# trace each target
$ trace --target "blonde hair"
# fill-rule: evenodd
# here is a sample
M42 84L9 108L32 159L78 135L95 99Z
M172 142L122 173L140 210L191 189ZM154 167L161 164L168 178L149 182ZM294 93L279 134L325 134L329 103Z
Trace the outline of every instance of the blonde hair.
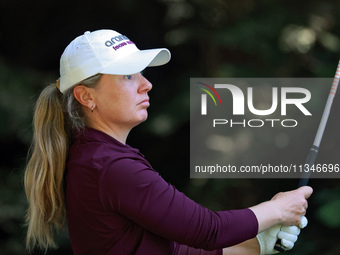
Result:
M54 240L54 233L56 229L60 229L64 224L65 220L65 208L64 175L68 151L73 138L73 130L82 131L86 125L86 116L81 104L76 100L73 94L73 89L76 85L81 84L90 87L95 87L102 74L97 74L75 85L63 94L58 89L58 83L47 86L41 93L36 103L33 122L34 132L30 155L31 155L25 170L25 176L24 181L26 194L29 204L26 216L27 233L26 240L26 247L31 252L36 245L39 249L57 248L56 244Z

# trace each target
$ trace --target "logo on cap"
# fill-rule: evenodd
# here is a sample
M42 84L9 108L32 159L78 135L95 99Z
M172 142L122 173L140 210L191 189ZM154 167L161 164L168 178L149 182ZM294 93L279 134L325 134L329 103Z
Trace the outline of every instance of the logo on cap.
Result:
M130 44L134 44L127 36L123 35L119 35L119 36L112 37L111 39L106 41L105 44L107 47L111 47L115 50L117 50L125 46ZM119 43L117 46L116 43ZM125 42L121 42L124 41L125 39Z

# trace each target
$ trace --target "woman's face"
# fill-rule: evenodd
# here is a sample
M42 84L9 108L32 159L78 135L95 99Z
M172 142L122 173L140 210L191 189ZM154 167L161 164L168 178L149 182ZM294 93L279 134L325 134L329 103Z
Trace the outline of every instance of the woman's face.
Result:
M130 75L113 75L103 74L99 82L99 83L93 91L96 108L94 110L95 119L93 124L99 125L103 128L110 128L111 130L126 129L129 131L135 126L146 120L148 115L147 110L149 106L149 98L147 93L151 90L152 84L140 73Z

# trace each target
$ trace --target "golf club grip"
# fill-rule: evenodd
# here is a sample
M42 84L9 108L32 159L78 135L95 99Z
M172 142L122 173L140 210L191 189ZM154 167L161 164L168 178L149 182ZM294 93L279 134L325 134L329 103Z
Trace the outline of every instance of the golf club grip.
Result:
M298 187L306 186L308 183L310 178L311 172L310 170L314 164L318 153L319 147L314 145L311 148L307 158L306 162L304 166L304 171L301 177L299 182Z
M317 156L319 147L318 147L314 145L311 148L307 158L306 162L304 166L304 171L302 177L301 177L299 182L298 187L306 186L308 183L311 173L311 171L309 171L314 164ZM285 251L285 247L281 244L281 240L279 239L278 239L274 247L274 249L280 252Z
M274 247L275 250L281 252L285 251L285 249L286 247L281 244L281 239L278 239Z

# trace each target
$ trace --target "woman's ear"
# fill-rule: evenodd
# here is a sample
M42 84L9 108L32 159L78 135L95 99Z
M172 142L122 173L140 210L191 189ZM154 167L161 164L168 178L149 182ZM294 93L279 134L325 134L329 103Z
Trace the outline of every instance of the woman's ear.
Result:
M93 90L85 86L81 85L77 85L73 90L74 97L76 98L78 102L79 102L84 106L90 109L95 105L93 94Z

